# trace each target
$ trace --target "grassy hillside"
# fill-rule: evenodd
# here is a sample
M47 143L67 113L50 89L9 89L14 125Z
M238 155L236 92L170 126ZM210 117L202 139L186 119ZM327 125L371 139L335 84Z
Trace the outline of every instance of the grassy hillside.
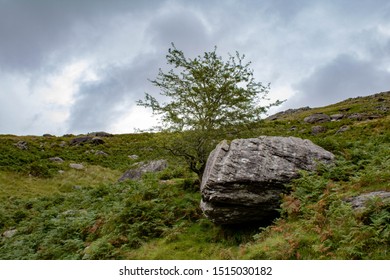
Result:
M204 218L199 208L200 195L195 175L189 171L181 160L173 157L158 148L157 143L164 141L165 134L129 134L103 138L104 144L69 145L74 136L58 137L0 135L0 259L390 259L390 206L378 200L372 200L365 212L355 212L344 199L371 191L390 191L390 92L370 96L351 99L325 107L304 110L288 111L253 126L251 130L242 132L242 137L256 137L260 135L296 136L309 139L336 155L337 161L333 167L320 167L315 173L304 173L289 186L291 193L283 198L281 217L270 226L261 228L225 227L216 226ZM169 160L169 169L156 174L148 174L140 181L116 182L122 173L137 162L163 158ZM306 116L321 112L329 115L341 113L345 116L341 120L317 124L310 124L303 121ZM71 163L83 164L84 168L79 170L70 167ZM51 157L60 157L64 162L50 161ZM313 126L322 126L319 132L313 131Z

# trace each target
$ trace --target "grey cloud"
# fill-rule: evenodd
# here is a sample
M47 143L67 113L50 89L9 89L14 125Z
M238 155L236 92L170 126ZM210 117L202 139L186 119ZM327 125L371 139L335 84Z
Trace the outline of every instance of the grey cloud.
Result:
M145 32L150 39L153 46L160 52L166 52L172 41L180 49L184 50L189 56L198 54L204 51L205 47L209 47L210 39L206 31L206 27L199 17L190 10L181 9L170 13L159 16L152 20Z
M70 117L68 121L69 132L74 133L83 133L96 130L107 130L113 122L129 111L132 105L138 100L143 98L145 90L153 90L147 78L153 78L157 71L154 66L157 62L152 58L145 56L139 56L133 64L108 66L100 70L101 75L99 81L88 82L82 83L76 96L76 100L71 109Z
M294 0L290 1L278 0L272 1L264 1L260 7L263 7L264 14L269 14L275 17L284 22L289 22L295 19L296 15L300 13L303 10L309 8L309 6L313 5L315 1L303 0Z
M364 61L350 55L343 54L337 57L325 66L319 68L306 78L294 86L297 93L294 97L285 104L284 107L299 107L308 105L313 106L321 106L336 102L350 97L363 96L390 89L390 72L377 67L377 65L368 61Z
M90 0L82 1L70 0L66 1L60 0L54 0L50 1L42 0L31 1L27 0L21 0L17 1L9 0L2 0L0 4L0 70L8 70L16 71L25 70L29 71L41 67L43 63L47 63L47 61L53 53L61 53L70 57L75 48L67 49L75 44L82 44L83 39L88 44L94 42L94 38L89 37L99 32L86 32L82 34L85 38L80 37L78 32L81 27L91 31L101 31L103 27L108 23L113 16L126 13L138 13L148 12L152 9L157 9L164 1L134 1L116 0L112 1L96 0Z
M333 7L333 11L338 11L338 13L344 17L345 22L350 21L347 19L358 19L362 22L364 22L368 19L377 18L379 21L378 17L382 17L386 20L385 16L389 14L390 3L386 0L361 0L357 1L343 0L332 0L327 2L329 6ZM321 2L321 0L316 1Z

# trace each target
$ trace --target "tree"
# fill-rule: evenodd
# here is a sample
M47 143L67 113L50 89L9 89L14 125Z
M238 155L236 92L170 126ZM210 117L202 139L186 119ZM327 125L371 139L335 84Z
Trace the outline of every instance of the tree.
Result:
M261 101L266 99L270 86L254 81L253 70L249 68L250 62L243 64L244 56L236 52L234 56L229 54L229 58L225 62L216 52L217 48L193 59L186 58L183 52L177 49L172 42L172 47L168 51L166 58L168 64L175 68L165 72L160 68L157 78L150 82L160 89L160 95L164 96L165 102L160 102L154 97L147 93L143 101L138 101L138 105L151 108L154 114L161 116L162 130L172 132L172 139L163 146L174 154L183 157L187 162L191 170L198 174L199 178L202 176L208 156L216 141L221 140L229 134L235 134L235 128L258 122L261 118L261 114L266 112L271 106L280 105L280 100L266 106L261 106Z

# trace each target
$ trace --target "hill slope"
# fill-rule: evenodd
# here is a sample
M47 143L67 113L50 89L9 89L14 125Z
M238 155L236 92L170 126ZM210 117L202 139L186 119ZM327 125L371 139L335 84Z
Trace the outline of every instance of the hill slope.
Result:
M287 111L276 115L242 132L242 137L255 137L261 135L295 136L308 139L337 155L337 162L332 168L321 168L315 173L305 173L291 184L291 193L283 198L281 217L272 225L265 228L229 228L216 226L203 217L199 209L200 196L197 190L196 178L179 159L172 157L159 149L157 144L164 140L165 134L131 134L100 138L104 141L97 144L90 142L80 145L70 145L75 136L54 137L1 135L0 143L0 259L7 259L367 259L390 259L390 206L379 200L372 200L365 212L356 213L345 200L349 198L364 193L375 191L390 191L390 91L366 97L355 98L321 108ZM121 174L135 163L160 158L168 159L169 169L156 174L147 174L141 181L116 183ZM338 120L319 123L308 123L303 120L315 113L324 113ZM82 170L70 167L72 163L83 164ZM55 161L53 156L63 159Z

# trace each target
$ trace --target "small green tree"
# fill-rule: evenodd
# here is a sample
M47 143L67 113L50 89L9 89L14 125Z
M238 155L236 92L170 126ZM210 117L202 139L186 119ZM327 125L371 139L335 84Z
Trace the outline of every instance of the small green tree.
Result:
M230 55L226 62L216 52L217 48L193 59L186 58L183 52L179 50L172 43L172 48L168 49L167 63L175 68L167 72L160 69L157 78L150 82L160 89L160 95L164 96L164 102L160 102L154 97L147 93L143 101L138 101L138 105L151 108L154 114L161 116L162 124L161 130L173 132L171 141L163 146L175 155L183 157L189 163L189 168L201 178L204 170L208 155L214 146L216 141L220 141L228 135L233 135L236 128L255 123L259 121L262 113L266 112L271 106L280 105L280 101L264 106L259 103L266 98L270 87L254 80L253 70L249 68L250 62L243 64L245 56L238 53Z

